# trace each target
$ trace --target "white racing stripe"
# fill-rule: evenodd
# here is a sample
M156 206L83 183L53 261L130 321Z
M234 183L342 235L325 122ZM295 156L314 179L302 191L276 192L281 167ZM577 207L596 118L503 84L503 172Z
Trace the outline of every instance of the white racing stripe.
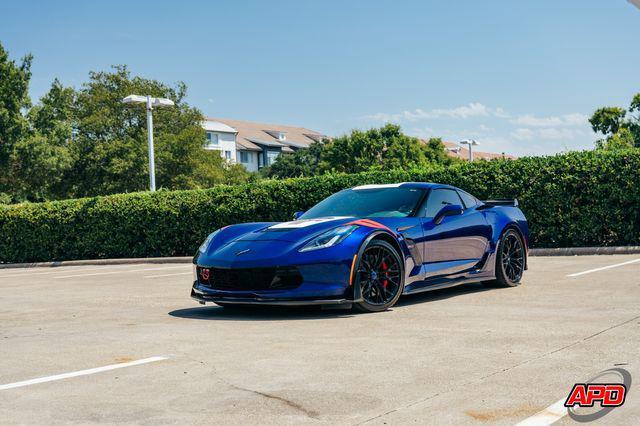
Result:
M332 217L329 217L313 219L305 219L287 222L280 223L269 227L268 229L295 229L302 228L314 225L336 220L350 218L347 216L336 216Z
M565 399L561 399L543 410L517 424L516 426L537 426L550 425L559 420L567 414L567 409L564 405Z
M395 188L399 187L405 183L403 182L404 183L384 184L371 184L358 186L353 188L353 190L359 190L378 189L391 188Z
M184 265L168 267L154 268L149 268L129 270L115 271L102 272L85 274L77 274L61 276L56 276L51 278L57 279L70 278L75 277L92 276L113 274L124 273L138 272L151 271L180 268L191 267L191 263L187 265Z
M581 272L570 274L566 276L570 277L574 277L582 275L600 271L618 267L638 262L640 262L640 259L636 259L617 264L607 266L593 269Z
M147 358L134 361L115 364L89 369L55 375L42 377L34 379L0 385L0 391L42 383L60 380L75 377L88 375L112 370L160 361L168 359L167 357L159 356L155 356L153 357Z
M193 274L193 271L188 271L190 272L184 272L168 274L158 275L154 275L144 276L145 279L155 278L166 277L184 275L189 275Z

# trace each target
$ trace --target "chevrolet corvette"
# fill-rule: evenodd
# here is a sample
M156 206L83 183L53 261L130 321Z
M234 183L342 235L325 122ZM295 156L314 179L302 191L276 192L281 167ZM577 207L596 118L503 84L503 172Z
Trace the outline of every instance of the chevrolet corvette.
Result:
M519 285L527 267L528 223L516 200L501 199L481 201L461 189L444 184L410 183L365 185L343 190L328 197L305 212L297 212L292 221L279 223L267 222L235 224L218 229L206 238L194 258L194 281L190 295L201 303L212 302L222 306L262 304L273 305L340 305L368 312L383 311L394 305L402 295L444 288L476 281L507 288Z

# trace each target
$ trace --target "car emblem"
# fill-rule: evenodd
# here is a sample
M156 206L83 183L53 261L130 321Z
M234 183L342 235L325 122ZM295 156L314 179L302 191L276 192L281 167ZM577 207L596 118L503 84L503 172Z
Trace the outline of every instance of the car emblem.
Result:
M202 268L200 273L203 281L208 281L210 277L210 270L207 268Z
M235 253L236 257L237 256L244 254L251 251L249 250L251 249L244 249L246 250L241 250Z

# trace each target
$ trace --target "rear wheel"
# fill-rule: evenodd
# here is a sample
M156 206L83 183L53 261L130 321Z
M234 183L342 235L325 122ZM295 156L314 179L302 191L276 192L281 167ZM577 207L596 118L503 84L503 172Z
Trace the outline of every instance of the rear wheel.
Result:
M358 263L355 286L359 284L363 301L354 304L357 309L364 312L378 312L383 311L394 305L401 295L404 287L404 273L400 256L392 245L382 240L373 240L365 249Z
M525 251L523 242L518 232L513 229L508 229L502 236L500 240L497 252L495 271L497 279L488 283L500 287L514 287L520 284L524 272L525 262Z

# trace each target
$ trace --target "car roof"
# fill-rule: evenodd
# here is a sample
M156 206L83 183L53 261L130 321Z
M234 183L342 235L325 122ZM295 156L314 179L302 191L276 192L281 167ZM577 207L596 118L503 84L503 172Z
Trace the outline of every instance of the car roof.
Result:
M389 188L400 187L404 188L425 189L432 189L443 188L458 189L450 185L436 183L426 182L400 182L402 183L386 184L373 184L357 186L352 188L354 190L376 189L381 188Z

